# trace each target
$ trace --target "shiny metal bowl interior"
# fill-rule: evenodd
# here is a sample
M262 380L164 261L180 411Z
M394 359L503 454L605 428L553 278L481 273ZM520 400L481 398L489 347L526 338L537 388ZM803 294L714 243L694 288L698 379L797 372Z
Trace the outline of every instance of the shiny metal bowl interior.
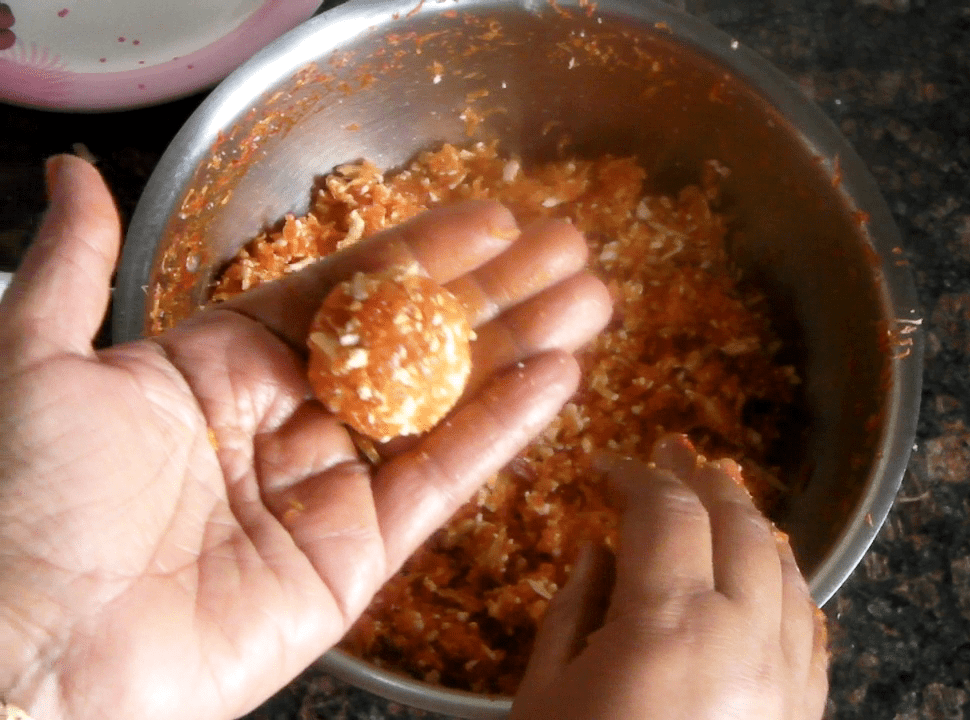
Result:
M552 157L565 134L577 154L636 154L649 171L653 189L669 192L697 179L702 162L713 157L732 170L724 186L724 208L731 219L731 248L737 261L770 294L781 327L801 350L811 431L804 447L793 450L791 470L808 479L805 489L775 519L790 535L816 601L825 603L857 565L884 520L898 489L914 436L920 393L922 344L914 291L893 220L865 166L822 112L765 61L702 22L659 3L600 0L595 9L566 2L479 0L410 4L382 0L351 3L308 22L263 51L218 87L177 135L150 180L129 229L116 290L113 331L119 341L141 336L157 293L175 287L187 311L203 301L210 278L241 243L288 212L305 212L314 179L349 159L367 158L388 169L443 141L467 142L467 124L459 117L477 90L490 91L476 106L486 115L479 137L500 137L504 148L532 160ZM508 710L508 701L443 690L372 668L336 650L323 661L339 676L394 700L461 717L496 717ZM502 31L489 41L489 21Z

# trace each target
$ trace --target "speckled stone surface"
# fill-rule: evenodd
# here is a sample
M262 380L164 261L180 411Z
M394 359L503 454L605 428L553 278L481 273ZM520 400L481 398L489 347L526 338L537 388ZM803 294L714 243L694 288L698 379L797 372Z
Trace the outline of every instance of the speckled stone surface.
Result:
M830 619L833 657L829 718L841 720L953 720L970 716L970 377L970 4L961 0L686 0L686 6L769 59L798 83L841 128L873 172L904 235L923 310L927 340L922 411L916 447L895 506L867 558L825 609ZM42 206L37 170L43 157L81 143L98 159L127 220L149 173L169 140L201 99L201 95L155 108L110 115L60 115L0 106L0 265L13 266ZM250 720L428 718L432 716L395 705L349 687L311 668L250 716Z

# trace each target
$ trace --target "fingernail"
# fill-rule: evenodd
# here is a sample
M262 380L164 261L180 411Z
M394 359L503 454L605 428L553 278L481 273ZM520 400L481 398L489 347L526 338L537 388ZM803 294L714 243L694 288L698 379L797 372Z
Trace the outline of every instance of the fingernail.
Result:
M521 235L521 231L515 218L511 212L503 205L499 205L495 208L495 212L490 213L487 220L487 229L490 235L505 240L515 240Z
M595 450L591 458L592 468L598 472L605 473L609 473L614 466L617 460L617 454L602 450Z
M737 462L729 458L724 458L711 461L703 461L702 465L698 468L698 473L716 473L722 475L726 475L733 481L736 486L742 490L749 499L757 505L758 504L751 491L744 479L742 468Z
M823 610L816 605L813 605L813 614L818 635L817 642L824 649L828 650L828 619Z
M721 471L729 475L736 484L747 489L744 482L742 469L737 462L729 458L724 458L710 463L715 466Z
M489 234L500 239L512 241L517 239L521 234L519 227L512 227L490 224L488 228Z
M588 576L593 566L596 548L592 541L586 540L580 544L574 561L568 582L573 580L574 578L578 581Z
M617 453L606 450L596 450L592 456L592 465L595 470L612 476L628 472L637 465L651 469L657 467L653 461L644 463L628 456L624 456Z
M773 525L772 530L774 538L777 544L784 547L790 547L790 539L788 535L777 527Z
M57 190L64 161L64 155L56 155L49 158L45 161L44 169L47 200L49 204L53 202L57 194Z
M653 462L640 460L606 451L597 451L592 458L592 468L605 476L608 504L621 513L631 498L647 490L657 478L657 474L668 472L662 470Z
M685 434L667 434L662 436L655 442L651 452L651 458L661 468L672 471L681 478L688 478L699 467L703 460Z

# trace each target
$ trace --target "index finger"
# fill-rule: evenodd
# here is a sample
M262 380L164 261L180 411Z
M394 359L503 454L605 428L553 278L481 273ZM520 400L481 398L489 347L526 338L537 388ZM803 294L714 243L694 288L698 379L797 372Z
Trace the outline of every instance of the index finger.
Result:
M622 508L616 566L616 582L608 619L641 612L643 608L665 609L656 619L662 622L674 622L687 601L696 594L713 590L714 586L710 521L706 509L696 494L671 470L630 458L608 457L599 461L621 496Z
M778 595L781 584L781 567L777 542L770 522L759 512L744 485L740 467L731 460L708 462L700 458L686 436L670 435L660 439L654 448L653 457L657 464L678 474L696 494L707 510L710 519L713 567L715 589L726 596L758 610L760 618L768 625L780 623Z
M389 229L272 283L268 283L222 303L220 307L233 310L256 320L295 347L302 347L314 315L325 297L336 284L359 271L370 272L394 266L418 266L439 284L447 283L482 265L503 252L519 235L518 225L511 213L500 203L488 200L473 200L426 212L407 222Z

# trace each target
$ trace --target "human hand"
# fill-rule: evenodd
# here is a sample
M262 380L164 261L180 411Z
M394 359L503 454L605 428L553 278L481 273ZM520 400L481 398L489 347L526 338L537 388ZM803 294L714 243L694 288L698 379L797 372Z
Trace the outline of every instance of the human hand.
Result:
M650 465L628 459L606 462L623 504L614 583L609 556L588 553L576 564L571 579L550 604L511 716L513 720L752 720L818 720L823 714L828 688L825 619L812 600L786 538L758 512L741 482L740 469L733 461L705 462L683 436L668 436L657 442Z
M551 221L519 233L508 211L493 203L473 203L427 214L285 279L200 313L166 335L97 352L91 345L106 308L119 241L119 223L110 195L94 168L75 158L61 156L49 165L51 206L37 238L0 306L0 693L41 720L133 718L231 719L252 709L339 640L379 587L417 546L552 418L576 387L579 372L570 352L596 334L611 313L605 286L584 271L586 244L571 226ZM477 333L471 393L445 422L406 449L387 449L388 459L376 470L362 461L344 427L309 396L303 344L311 316L330 287L356 270L413 261L466 302Z

